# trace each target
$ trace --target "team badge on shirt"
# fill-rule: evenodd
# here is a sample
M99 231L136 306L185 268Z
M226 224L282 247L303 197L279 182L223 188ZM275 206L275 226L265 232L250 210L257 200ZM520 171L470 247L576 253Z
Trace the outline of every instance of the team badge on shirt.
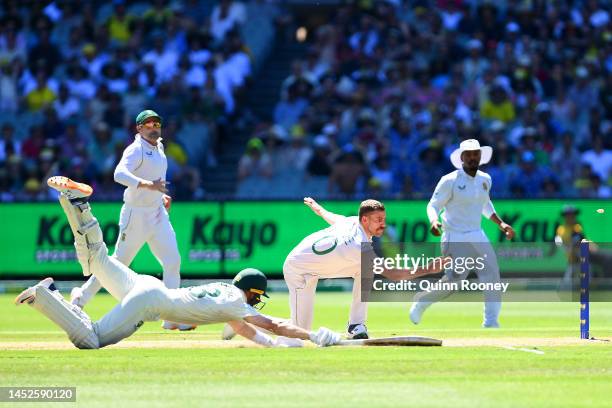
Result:
M488 190L488 187L486 183L484 181L482 185L483 186L483 190L486 191Z

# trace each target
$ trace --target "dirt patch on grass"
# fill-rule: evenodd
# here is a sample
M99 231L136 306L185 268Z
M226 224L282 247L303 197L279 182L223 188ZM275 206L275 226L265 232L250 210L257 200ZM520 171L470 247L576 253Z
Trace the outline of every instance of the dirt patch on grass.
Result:
M443 347L545 347L568 346L585 346L612 345L611 341L590 341L571 337L551 338L524 337L500 337L498 338L453 338L443 339ZM105 348L112 349L152 349L167 348L171 349L224 348L254 348L260 346L245 340L224 341L220 340L137 340L131 341L127 340ZM50 341L48 342L0 342L0 351L5 350L64 350L77 349L67 341Z

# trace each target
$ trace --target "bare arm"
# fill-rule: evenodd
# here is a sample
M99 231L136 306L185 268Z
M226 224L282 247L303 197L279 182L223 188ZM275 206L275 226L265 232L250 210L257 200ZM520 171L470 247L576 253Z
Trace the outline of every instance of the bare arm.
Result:
M162 202L167 211L170 211L170 208L172 203L172 199L169 195L165 194L162 197Z
M250 340L252 340L256 333L256 330L251 326L242 321L235 320L237 321L232 321L228 322L228 323L236 333Z
M506 235L506 239L511 240L515 236L515 232L513 228L508 224L502 221L496 213L493 213L490 217L490 218Z
M308 206L314 213L321 217L327 222L332 225L341 220L347 218L341 215L336 214L326 210L319 204L315 200L310 197L304 197L304 204Z
M270 336L255 329L255 328L244 321L239 321L237 320L228 322L228 323L236 333L252 341L265 347L274 347L276 344L274 340Z
M262 315L246 316L244 320L249 323L272 332L277 335L305 340L310 340L310 332L309 332L286 321L281 319L272 318ZM255 330L252 328L245 329L241 328L247 335L249 334L254 335ZM239 331L235 329L237 333L243 335ZM249 329L253 331L246 331Z
M338 344L341 339L341 335L330 330L324 327L320 327L317 332L310 332L296 326L292 325L289 321L263 315L252 315L244 318L244 321L234 321L228 322L235 331L237 333L257 343L266 347L274 347L279 346L276 340L256 328L257 327L276 334L282 336L305 340L309 340L319 346L325 347L331 345Z

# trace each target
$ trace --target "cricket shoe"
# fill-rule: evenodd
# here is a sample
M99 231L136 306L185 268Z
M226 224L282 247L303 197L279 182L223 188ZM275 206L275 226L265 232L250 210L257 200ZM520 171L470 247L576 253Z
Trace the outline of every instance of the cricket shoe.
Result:
M54 280L49 277L40 281L38 284L28 288L23 291L15 298L14 303L18 306L25 303L29 304L33 303L35 299L36 289L38 286L42 286L52 291L56 291L57 289L54 284Z
M411 307L410 310L410 319L413 324L418 325L420 322L423 314L426 308L419 304L419 302L414 302Z
M222 340L230 340L236 336L236 332L233 329L229 324L225 324L222 333Z
M93 192L93 188L87 184L75 182L67 177L61 176L52 176L47 181L48 186L58 191L72 201L73 200L81 201L86 198L90 196Z
M168 321L164 321L162 324L162 328L166 330L190 331L196 329L197 325L184 324L176 323Z
M348 333L347 337L350 339L368 339L369 337L367 331L367 327L363 324L349 324L348 329Z
M498 322L483 322L482 327L485 328L500 328L500 326Z

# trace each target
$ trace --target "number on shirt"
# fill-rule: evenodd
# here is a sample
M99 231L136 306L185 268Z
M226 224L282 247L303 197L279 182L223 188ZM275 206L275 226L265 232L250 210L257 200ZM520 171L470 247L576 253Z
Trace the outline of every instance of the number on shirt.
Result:
M312 250L314 254L319 255L324 255L329 253L333 251L337 247L338 241L336 237L329 235L331 236L325 236L319 239L312 244Z
M219 289L215 287L214 291L210 291L204 287L194 287L190 289L190 291L194 296L198 298L202 298L206 296L211 297L218 297L221 293Z

